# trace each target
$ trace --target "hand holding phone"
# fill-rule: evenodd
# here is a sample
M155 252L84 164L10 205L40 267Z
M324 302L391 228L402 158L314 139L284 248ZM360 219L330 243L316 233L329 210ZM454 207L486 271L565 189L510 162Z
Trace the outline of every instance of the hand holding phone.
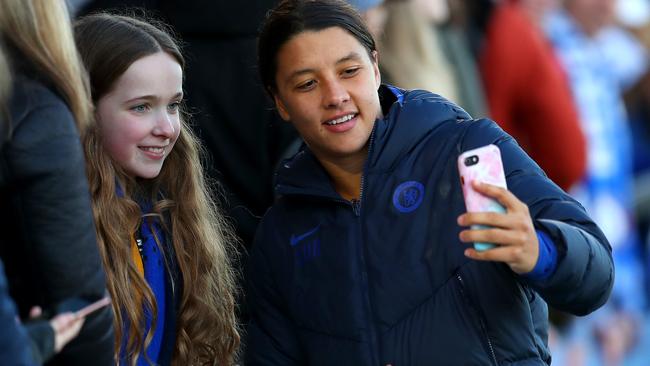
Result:
M475 181L491 184L503 188L507 188L504 171L499 148L492 144L464 152L458 157L458 168L467 212L491 212L506 213L505 208L495 199L484 195L473 189L472 182ZM495 244L482 242L474 242L474 248L478 251L483 251L493 248ZM482 225L472 225L471 229L483 229L489 227Z

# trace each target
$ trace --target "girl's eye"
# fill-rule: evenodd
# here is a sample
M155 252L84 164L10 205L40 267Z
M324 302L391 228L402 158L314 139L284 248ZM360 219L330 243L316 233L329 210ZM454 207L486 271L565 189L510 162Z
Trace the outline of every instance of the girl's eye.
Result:
M343 76L345 77L349 77L353 76L357 74L361 68L359 67L352 67L354 68L350 68L343 71Z
M167 107L169 112L174 113L178 112L178 111L180 108L180 102L172 102L174 103L170 103Z
M131 110L138 113L142 113L146 112L149 108L148 105L144 104L140 104L142 105L138 105L131 107Z
M310 80L296 86L298 87L296 88L301 91L307 91L313 89L313 86L314 88L316 83L314 80Z

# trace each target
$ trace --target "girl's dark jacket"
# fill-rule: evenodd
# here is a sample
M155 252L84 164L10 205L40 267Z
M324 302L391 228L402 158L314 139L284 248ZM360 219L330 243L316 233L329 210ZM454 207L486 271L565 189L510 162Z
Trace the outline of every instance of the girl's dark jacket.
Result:
M5 266L10 292L22 317L27 318L30 307L38 305L50 316L63 311L75 310L105 295L106 283L96 239L87 180L85 175L83 151L71 111L62 99L48 83L27 67L24 59L14 58L13 67L19 71L14 76L13 87L2 137L3 141L0 160L0 254ZM110 305L88 316L79 335L51 360L47 365L113 365L114 347L113 319ZM52 343L43 346L51 352Z
M281 197L263 218L251 253L249 297L253 317L249 328L246 361L251 365L549 365L547 303L561 310L580 315L594 311L607 300L614 278L610 244L581 206L555 185L506 133L490 120L472 120L463 110L440 97L425 91L402 91L384 86L379 89L385 117L377 120L370 139L369 151L363 174L361 202L347 202L336 193L327 174L307 147L279 169L276 188ZM557 247L558 265L552 276L543 282L531 282L513 272L503 263L474 261L464 257L456 218L465 211L456 160L463 151L494 143L501 149L509 190L528 205L536 229L546 232Z

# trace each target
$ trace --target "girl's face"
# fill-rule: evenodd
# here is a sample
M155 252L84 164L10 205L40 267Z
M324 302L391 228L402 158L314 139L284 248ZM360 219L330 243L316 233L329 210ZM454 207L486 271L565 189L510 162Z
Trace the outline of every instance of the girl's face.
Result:
M179 105L182 99L182 68L174 58L165 52L160 52L137 59L119 78L110 92L99 99L96 110L96 115L103 146L114 161L130 175L142 178L155 178L159 174L165 159L171 151L180 133Z
M306 31L294 36L281 47L277 55L277 62L275 103L282 118L292 123L306 143L319 159L336 160L365 156L367 143L375 121L382 114L377 90L380 84L380 76L375 54L372 58L358 40L340 27L332 27L319 31Z

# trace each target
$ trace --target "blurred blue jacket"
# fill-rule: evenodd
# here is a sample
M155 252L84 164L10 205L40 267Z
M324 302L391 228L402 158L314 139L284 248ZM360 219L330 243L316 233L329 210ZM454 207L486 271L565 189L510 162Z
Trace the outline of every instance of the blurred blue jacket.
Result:
M7 366L16 366L37 365L32 356L31 342L23 327L18 322L18 315L14 304L9 295L8 286L4 271L4 266L0 260L0 365Z
M462 109L436 95L423 91L403 91L383 85L379 90L385 117L377 120L369 142L369 151L362 179L360 203L343 200L333 188L330 178L307 147L279 168L276 189L282 196L263 218L250 257L248 294L252 317L248 332L246 364L255 365L470 365L549 365L547 302L558 309L580 315L590 313L607 301L614 278L611 249L605 237L579 204L548 179L518 145L491 120L473 120ZM504 263L472 261L462 254L466 246L458 240L457 217L465 211L456 160L462 152L492 143L500 147L509 189L528 206L536 228L548 234L558 249L557 270L543 282L532 282L514 273Z

